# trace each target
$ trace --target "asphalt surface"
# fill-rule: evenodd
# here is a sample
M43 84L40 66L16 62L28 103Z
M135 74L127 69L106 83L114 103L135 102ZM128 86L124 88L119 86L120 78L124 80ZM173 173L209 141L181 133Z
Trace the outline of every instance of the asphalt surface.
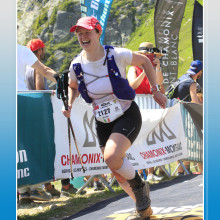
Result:
M150 219L171 220L196 220L203 219L203 175L186 175L188 176L179 177L175 179L168 182L161 183L155 184L151 186L151 205L153 210L153 214ZM74 219L83 220L126 220L129 215L133 212L134 208L134 203L132 199L126 194L122 194L113 198L100 202L73 215L63 219L64 220L70 220Z

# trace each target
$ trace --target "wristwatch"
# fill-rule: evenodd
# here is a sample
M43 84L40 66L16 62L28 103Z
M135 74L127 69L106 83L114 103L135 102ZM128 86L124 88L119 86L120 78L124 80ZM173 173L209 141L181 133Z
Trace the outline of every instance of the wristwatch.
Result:
M152 93L156 91L160 91L160 85L157 84L155 85L151 88L151 91Z

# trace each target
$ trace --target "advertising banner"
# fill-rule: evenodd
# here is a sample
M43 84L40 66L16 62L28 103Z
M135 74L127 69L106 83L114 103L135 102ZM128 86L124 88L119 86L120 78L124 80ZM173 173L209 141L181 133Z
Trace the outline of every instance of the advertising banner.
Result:
M165 109L141 109L142 118L143 122L141 130L137 138L130 149L127 151L126 155L136 170L155 166L164 165L186 157L187 157L187 149L180 108L180 104L176 104L175 106ZM104 161L98 142L95 129L94 117L92 113L92 106L87 104L83 99L76 99L73 105L71 115L71 119L77 142L82 160L83 165L86 170L84 174L83 172L74 142L73 137L71 139L73 170L73 176L77 177L78 176L95 175L109 173L111 172ZM55 141L56 155L54 164L55 170L55 178L57 179L70 177L70 161L69 150L68 133L67 120L62 114L61 109L63 105L61 100L59 100L54 96L52 96L53 113L55 130Z
M195 1L194 4L193 18L192 27L192 37L193 55L193 59L203 61L203 6L197 1ZM202 88L203 86L203 77L201 77L198 81L198 82Z
M55 155L54 132L54 125L52 112L53 112L52 106L50 98L51 94L41 93L21 93L17 95L17 179L18 187L22 186L35 184L54 179L54 161Z
M154 25L155 43L156 47L161 50L165 50L166 52L162 58L161 66L164 80L163 83L166 88L172 83L176 81L178 77L178 63L179 55L178 51L179 37L179 33L183 16L185 10L186 0L157 0L155 8L154 21Z
M102 45L104 41L105 32L109 15L111 7L113 0L80 0L81 6L81 17L88 16L93 16L97 18L100 23L102 27L102 34L100 38L100 41Z

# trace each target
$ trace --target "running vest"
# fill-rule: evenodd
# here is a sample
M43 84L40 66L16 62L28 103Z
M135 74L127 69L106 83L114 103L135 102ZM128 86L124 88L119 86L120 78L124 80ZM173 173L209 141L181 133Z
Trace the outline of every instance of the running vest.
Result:
M152 94L150 85L148 80L146 76L145 76L141 83L137 89L135 89L136 94ZM137 77L141 74L143 70L140 68L136 66L133 68L135 68Z
M127 79L124 79L121 75L119 70L117 66L113 55L110 57L108 57L109 49L114 49L114 47L106 45L104 49L106 50L106 58L107 64L108 72L114 95L119 99L124 100L133 100L135 97L135 92L130 86ZM91 97L89 97L87 89L85 84L83 75L84 73L83 71L80 63L77 63L73 64L73 69L75 73L78 80L78 89L81 94L82 98L88 103L92 103L92 101L93 101ZM105 61L104 63L105 66Z

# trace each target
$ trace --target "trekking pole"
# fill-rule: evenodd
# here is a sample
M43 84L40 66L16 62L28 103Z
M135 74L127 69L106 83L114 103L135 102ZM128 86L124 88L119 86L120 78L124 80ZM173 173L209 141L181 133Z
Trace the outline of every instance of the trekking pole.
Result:
M54 77L57 81L56 92L57 93L57 97L58 99L62 99L63 103L65 107L65 110L68 110L68 104L66 105L63 89L62 83L60 78L58 74L55 74ZM67 118L68 132L69 149L70 165L71 171L71 179L73 179L73 175L72 160L71 144L70 129L69 123Z
M69 70L65 70L62 75L63 87L65 88L63 89L64 93L66 102L64 104L64 106L65 104L68 111L68 76ZM83 165L81 156L79 150L78 145L77 143L75 134L73 128L72 123L70 118L68 118L68 126L70 126L70 127L74 141L76 148L80 161L83 171L85 174L85 169Z
M73 181L73 175L72 160L71 145L71 140L70 131L70 127L68 122L67 120L68 128L68 133L69 147L69 152L70 160L71 174L71 178Z
M81 165L84 173L85 173L85 169L83 165L80 153L78 147L76 140L76 139L73 128L70 118L68 118L69 120L69 125L73 136L76 148L79 156Z

